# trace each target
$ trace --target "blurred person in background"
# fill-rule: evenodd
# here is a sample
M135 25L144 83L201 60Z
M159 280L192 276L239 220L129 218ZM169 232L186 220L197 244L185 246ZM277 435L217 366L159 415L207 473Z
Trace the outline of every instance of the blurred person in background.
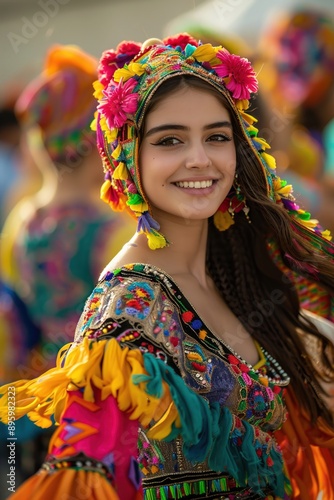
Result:
M17 294L24 303L33 322L40 331L40 340L31 350L25 364L21 364L21 371L18 377L29 379L54 366L57 350L73 338L75 327L85 300L97 280L100 271L133 233L134 227L128 217L113 213L96 199L104 176L101 170L101 160L96 147L95 133L91 130L90 125L94 117L95 103L93 84L97 77L97 60L76 46L56 45L49 50L46 56L43 70L23 91L16 103L15 110L22 128L22 149L24 153L23 161L35 165L40 170L43 180L42 188L33 195L23 197L13 208L4 222L1 241L1 266L4 280ZM33 469L37 470L45 454L49 431L43 431L26 445L30 458L28 474Z
M20 174L19 159L19 148L21 131L19 122L12 106L6 105L0 108L0 231L3 224L7 210L11 188L18 183L18 178Z
M328 179L334 179L333 151L334 85L334 22L332 13L316 7L308 8L300 7L277 16L267 24L259 40L257 68L259 81L263 90L270 113L266 129L275 156L286 179L294 185L295 191L304 207L322 220L330 230L334 231L334 191L328 190Z
M43 187L33 196L24 198L15 206L4 224L1 253L4 279L16 290L25 302L34 320L42 329L41 353L44 359L43 370L54 363L57 350L72 337L83 302L96 280L101 269L120 248L133 229L131 223L121 215L113 214L96 200L103 176L99 168L101 162L95 143L95 133L89 128L94 116L93 82L97 74L97 61L78 47L58 45L51 48L47 53L43 72L24 89L16 104L16 112L22 125L26 152L44 174Z

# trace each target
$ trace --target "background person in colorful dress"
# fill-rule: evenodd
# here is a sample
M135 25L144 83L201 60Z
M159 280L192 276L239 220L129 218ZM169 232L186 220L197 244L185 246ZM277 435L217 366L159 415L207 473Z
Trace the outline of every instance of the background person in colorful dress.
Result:
M24 154L23 160L30 168L40 172L43 182L36 194L24 196L17 202L6 218L1 237L1 266L3 280L18 296L24 304L33 322L40 331L38 342L32 343L32 339L24 339L30 346L24 362L16 363L17 358L7 355L7 363L13 362L11 377L6 376L6 381L21 378L32 379L54 366L58 350L73 338L75 328L85 301L99 276L100 271L133 233L134 227L131 220L123 215L114 214L97 199L101 182L101 160L96 147L95 134L90 128L96 106L92 86L97 77L97 60L76 46L58 45L52 47L46 54L43 71L23 90L16 103L15 110L22 129L21 147ZM39 468L44 458L50 435L49 431L36 433L37 427L28 422L23 433L18 434L21 443L25 440L24 455L31 455L29 460L23 462L27 467L23 469L20 477L29 475Z
M334 109L334 16L332 10L314 6L299 5L279 14L269 21L259 38L258 45L258 60L256 64L260 84L267 102L268 109L272 111L269 115L264 134L269 135L274 155L279 162L280 173L294 185L295 192L303 206L314 214L332 231L334 230L334 202L332 154Z
M183 34L162 40L151 39L143 43L125 42L101 55L95 93L98 102L95 125L105 176L101 197L115 210L125 209L138 219L137 232L106 267L88 299L76 329L75 340L60 351L56 367L34 380L15 382L17 418L26 414L40 426L49 426L52 414L59 424L49 444L49 453L40 472L32 477L13 495L13 499L58 497L126 500L174 498L316 499L320 495L329 500L333 493L333 415L322 384L334 384L333 347L321 325L332 326L301 309L294 285L274 263L267 243L274 240L287 267L312 280L318 280L332 297L334 288L333 246L329 234L315 220L308 220L291 193L291 188L276 175L274 159L268 154L268 144L259 137L249 107L258 87L255 73L247 59L231 54L221 46L201 45L189 35ZM6 421L7 387L1 388L1 418ZM318 351L308 352L305 337L313 341Z

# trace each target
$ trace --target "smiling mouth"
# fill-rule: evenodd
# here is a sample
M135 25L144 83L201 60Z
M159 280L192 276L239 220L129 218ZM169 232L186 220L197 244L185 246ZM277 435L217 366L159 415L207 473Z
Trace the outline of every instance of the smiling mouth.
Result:
M212 180L207 180L203 181L183 181L177 182L174 184L178 187L183 188L189 188L202 189L207 188L212 186L214 181Z

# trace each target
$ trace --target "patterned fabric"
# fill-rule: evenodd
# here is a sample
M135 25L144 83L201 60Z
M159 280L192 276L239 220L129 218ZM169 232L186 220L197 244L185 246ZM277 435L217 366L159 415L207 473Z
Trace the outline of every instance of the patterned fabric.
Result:
M19 239L14 243L13 256L19 278L19 291L24 300L33 319L42 331L40 351L44 359L38 363L39 369L44 371L54 365L58 349L73 338L76 325L87 297L95 285L99 270L119 249L126 236L132 236L132 228L123 223L123 219L112 217L90 204L83 203L78 205L41 209L27 223L20 232ZM32 359L32 369L37 370L37 360Z
M17 415L27 413L37 424L46 426L52 412L60 423L50 443L49 456L38 480L38 487L48 488L57 469L61 482L65 472L76 470L111 478L112 494L116 491L120 499L142 498L141 487L146 500L165 498L226 498L232 499L243 498L283 498L289 487L281 454L272 434L286 419L282 392L290 379L269 355L266 360L260 346L261 360L255 368L247 364L223 341L214 336L171 279L158 269L147 265L137 264L106 272L88 299L77 328L74 342L63 349L58 358L57 368L42 376L43 385L38 380L17 385ZM36 493L37 478L33 478L22 488L23 494ZM33 393L35 402L24 409L25 403ZM69 480L69 492L75 483ZM75 459L82 453L84 459Z

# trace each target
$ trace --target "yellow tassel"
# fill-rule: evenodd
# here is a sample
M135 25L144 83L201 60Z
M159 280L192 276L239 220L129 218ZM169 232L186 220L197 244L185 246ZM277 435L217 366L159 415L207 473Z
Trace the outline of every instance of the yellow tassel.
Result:
M223 231L228 230L230 226L234 224L234 221L228 211L224 212L218 211L214 214L214 223L216 227L219 231Z
M241 114L243 118L244 118L246 122L252 125L252 124L257 122L258 120L256 118L249 114L244 112L245 111L241 111Z
M138 218L143 213L147 211L148 211L148 207L147 203L143 201L142 203L138 204L131 204L127 203L127 204L131 209L134 213L138 214Z
M152 233L145 233L147 237L148 241L148 245L151 250L153 250L163 248L167 246L167 242L165 238L160 233L156 232Z
M108 178L107 180L105 180L101 187L100 192L100 197L104 202L109 203L109 199L108 192L111 187L111 182Z
M103 91L105 88L103 84L98 80L96 80L93 84L94 91L93 96L98 100L102 99L103 97Z
M324 238L329 241L333 240L332 239L332 236L330 231L328 230L323 230L321 233L323 238Z
M275 158L267 153L261 152L263 158L268 165L271 170L275 170L276 168L276 162Z
M128 172L124 163L122 162L120 162L118 166L116 168L113 174L113 178L115 179L122 180L127 180L128 178Z
M122 150L121 146L122 145L118 144L114 151L111 154L112 157L117 160L121 154Z

